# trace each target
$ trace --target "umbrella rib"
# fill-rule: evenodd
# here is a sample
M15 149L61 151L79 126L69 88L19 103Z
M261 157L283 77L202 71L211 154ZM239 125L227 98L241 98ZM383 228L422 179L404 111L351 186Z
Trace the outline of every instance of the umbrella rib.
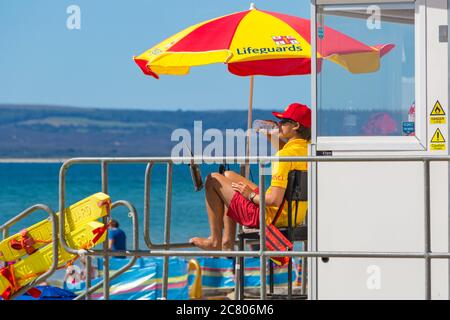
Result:
M237 30L239 27L244 18L248 16L251 11L252 10L250 10L246 12L248 13L242 16L242 17L236 25L234 30L232 34L233 34L232 38L231 36L229 42L227 45L228 49L230 48L231 44L232 43ZM230 56L228 60L227 58L227 61L232 58ZM232 52L231 55L232 57Z

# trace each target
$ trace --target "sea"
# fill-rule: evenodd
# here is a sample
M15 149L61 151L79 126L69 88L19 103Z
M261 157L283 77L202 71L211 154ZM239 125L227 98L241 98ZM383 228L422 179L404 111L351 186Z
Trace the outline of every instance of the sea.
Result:
M58 213L59 208L59 173L62 163L0 163L0 225L4 224L28 208L36 204L45 204ZM173 166L172 201L170 232L170 243L184 243L194 236L209 237L209 227L205 204L205 190L195 191L188 164L178 164ZM113 201L125 200L129 202L136 208L138 217L138 228L139 250L147 250L143 233L144 183L146 164L108 164L108 193ZM75 164L68 169L66 179L66 207L102 190L101 177L101 168L99 164ZM150 203L150 228L151 240L155 245L164 243L166 182L167 164L155 164L152 171ZM113 219L117 220L127 236L127 248L132 249L133 237L132 220L129 215L129 210L124 207L119 207L112 210L111 215ZM11 226L8 231L10 236L38 222L48 218L48 214L41 210L33 213ZM46 279L46 283L60 287L63 283L66 269L56 270L50 277ZM219 171L219 164L201 164L200 169L204 182L208 174ZM258 165L251 165L250 178L254 183L258 184ZM225 168L239 173L239 164L230 164ZM99 257L93 260L95 266L100 267L102 263ZM270 183L270 177L266 178L266 188ZM81 266L80 262L76 260L75 265ZM197 250L189 248L185 250Z
M57 212L59 208L59 171L62 163L0 163L0 226L6 222L28 208L36 204L45 204ZM178 164L173 166L173 183L170 237L170 242L188 242L190 238L196 236L205 237L209 236L209 227L205 205L205 190L195 191L188 164ZM146 164L108 164L108 192L113 202L120 200L125 200L129 202L136 208L138 215L140 249L146 249L143 235L144 181ZM67 172L66 185L66 207L101 190L101 169L99 164L77 164L70 167ZM164 237L165 207L166 179L167 164L155 164L152 173L150 203L150 229L152 243L163 243ZM132 221L126 208L118 207L111 212L112 218L116 219L127 236L127 247L131 249L133 236ZM47 218L48 214L43 211L36 211L10 228L9 235L13 234L37 222ZM208 174L219 170L219 164L202 164L200 168L204 181ZM251 177L257 184L258 176L257 166L251 166ZM227 169L239 172L239 165L231 164Z

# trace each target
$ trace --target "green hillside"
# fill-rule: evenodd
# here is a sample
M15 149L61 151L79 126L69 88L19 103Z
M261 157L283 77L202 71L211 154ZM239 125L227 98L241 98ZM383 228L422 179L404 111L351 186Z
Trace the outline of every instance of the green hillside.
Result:
M226 111L222 110L212 111L154 111L76 108L71 107L0 105L0 155L4 158L40 157L108 156L169 156L172 148L175 143L171 141L171 133L178 128L184 128L192 132L194 125L194 121L202 121L203 130L210 128L216 128L220 130L242 128L247 128L247 111ZM254 110L254 118L274 118L269 111Z

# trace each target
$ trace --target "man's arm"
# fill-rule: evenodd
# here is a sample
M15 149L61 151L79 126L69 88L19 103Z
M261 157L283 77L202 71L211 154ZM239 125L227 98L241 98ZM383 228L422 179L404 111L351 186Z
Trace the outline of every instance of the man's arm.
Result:
M286 143L283 139L280 138L278 134L273 134L267 131L262 131L261 129L260 133L263 133L277 151L283 148Z
M265 198L266 202L266 206L275 206L279 207L283 201L285 190L285 188L280 187L272 186L271 193L267 194ZM232 188L236 191L240 193L246 198L248 199L250 195L253 191L250 187L242 182L237 183L232 183ZM258 194L253 197L253 202L259 206L260 200L260 195Z
M282 203L284 196L285 192L285 188L277 187L272 187L271 192L272 193L266 194L265 200L266 202L266 206L274 206L279 207ZM258 205L260 204L260 195L258 194L253 198L253 202Z

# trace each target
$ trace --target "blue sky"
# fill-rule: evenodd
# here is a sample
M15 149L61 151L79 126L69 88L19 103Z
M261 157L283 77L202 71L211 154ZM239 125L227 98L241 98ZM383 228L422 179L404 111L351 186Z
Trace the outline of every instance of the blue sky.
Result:
M199 22L219 16L249 9L251 1L245 0L126 0L119 1L101 0L0 0L0 103L59 105L83 107L165 110L247 109L249 97L249 79L229 74L225 65L219 64L192 68L188 76L162 76L160 80L145 76L135 64L132 58L177 32ZM355 76L329 61L323 69L323 88L320 108L343 109L352 103L356 108L397 109L407 110L414 100L413 83L407 77L414 74L413 48L413 26L383 23L381 30L368 30L365 20L357 20L330 16L325 19L326 25L339 30L369 45L391 43L396 45L395 49L383 58L380 71L372 74ZM254 108L281 109L293 101L310 104L310 76L268 77L255 77ZM260 0L255 2L257 8L310 18L310 0ZM78 5L81 11L81 30L70 30L65 26L69 15L66 11L70 5Z
M132 57L141 53L167 37L193 24L218 16L248 9L252 1L230 0L175 0L163 1L141 0L113 1L107 0L39 0L0 0L0 103L65 105L82 107L160 109L247 109L250 80L229 74L225 65L213 65L191 69L191 73L185 77L164 76L159 80L144 76L134 63ZM289 77L256 77L254 108L280 108L293 101L309 103L310 97L309 76L293 76ZM258 8L306 17L310 16L310 0L260 0L255 2ZM67 8L71 5L78 5L81 10L81 30L70 30L66 28Z

